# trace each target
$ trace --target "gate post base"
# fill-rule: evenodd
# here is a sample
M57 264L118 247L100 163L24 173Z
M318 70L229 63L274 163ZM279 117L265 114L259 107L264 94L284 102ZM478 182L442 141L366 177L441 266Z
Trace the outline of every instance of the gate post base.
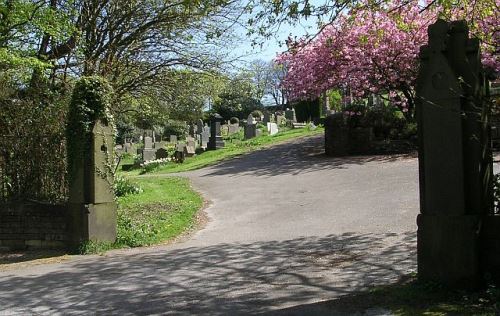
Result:
M481 283L481 279L479 269L479 216L471 215L458 215L454 216L440 215L431 215L419 214L417 218L418 231L417 234L417 246L418 276L419 280L435 282L448 286L458 288L471 288L479 287Z

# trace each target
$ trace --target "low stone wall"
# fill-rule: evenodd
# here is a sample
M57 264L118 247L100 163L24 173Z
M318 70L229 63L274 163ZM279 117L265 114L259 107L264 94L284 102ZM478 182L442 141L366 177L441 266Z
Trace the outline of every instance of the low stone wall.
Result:
M67 230L66 205L48 205L31 202L22 202L24 203L0 204L0 249L7 250L54 248L65 248L67 239Z
M325 120L325 153L329 156L341 156L371 153L373 140L373 133L372 128L363 128L359 127L351 129L347 123L347 117L345 117L343 113L336 113L328 116Z

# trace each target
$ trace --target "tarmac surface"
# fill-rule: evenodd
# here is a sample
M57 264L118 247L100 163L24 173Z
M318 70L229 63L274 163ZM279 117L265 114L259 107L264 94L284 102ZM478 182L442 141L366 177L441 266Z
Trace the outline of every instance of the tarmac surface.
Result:
M418 213L418 167L416 158L407 156L368 156L333 158L324 156L322 137L315 136L296 140L242 156L214 166L178 175L189 177L194 187L212 202L206 210L209 220L205 227L185 241L165 246L114 251L102 256L80 256L63 263L38 265L0 273L0 315L114 314L213 315L390 315L382 306L359 310L354 306L341 306L342 297L374 286L394 283L416 270L416 217Z

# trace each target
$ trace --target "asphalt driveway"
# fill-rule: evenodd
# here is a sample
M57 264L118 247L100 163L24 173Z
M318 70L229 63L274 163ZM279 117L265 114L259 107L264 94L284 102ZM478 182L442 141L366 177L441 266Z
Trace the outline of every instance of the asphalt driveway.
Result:
M294 141L250 154L214 166L183 174L191 179L193 184L212 203L206 210L209 220L206 226L186 241L166 246L113 252L103 256L80 257L65 263L41 265L0 273L0 314L145 314L180 315L295 314L306 314L304 306L337 298L372 286L391 283L416 270L416 216L418 212L418 170L416 158L400 156L371 156L340 158L328 158L322 152L322 137L313 137ZM371 311L317 310L312 307L311 314L350 314L369 315ZM375 309L375 314L385 313Z

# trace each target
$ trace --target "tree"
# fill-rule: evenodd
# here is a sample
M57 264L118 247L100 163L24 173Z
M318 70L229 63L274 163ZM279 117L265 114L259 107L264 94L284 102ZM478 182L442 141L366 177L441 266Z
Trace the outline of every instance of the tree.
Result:
M248 72L243 72L228 80L222 93L218 95L218 99L213 106L213 111L219 113L226 121L232 117L245 118L254 110L263 108L261 101L257 97L255 85L253 78Z
M414 112L414 90L418 64L418 54L420 46L426 43L428 25L435 21L438 12L435 7L426 9L425 15L421 13L422 9L417 1L405 2L404 6L396 1L384 5L368 6L352 11L350 15L340 16L335 23L325 27L312 42L305 39L289 43L289 51L278 57L277 62L287 66L288 70L284 83L292 99L313 99L330 88L349 89L353 97L365 97L371 94L387 95L393 104L400 108L411 119ZM491 63L492 47L483 41L484 60ZM460 12L452 12L452 17L461 17ZM491 22L498 20L493 12ZM484 23L478 25L484 27Z

